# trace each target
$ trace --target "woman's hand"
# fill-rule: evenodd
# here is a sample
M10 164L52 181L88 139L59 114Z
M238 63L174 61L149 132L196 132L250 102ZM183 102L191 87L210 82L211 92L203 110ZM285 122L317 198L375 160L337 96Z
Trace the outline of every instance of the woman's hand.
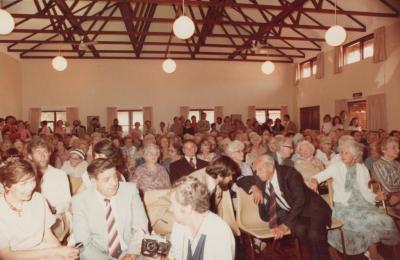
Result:
M315 178L311 178L310 183L310 187L313 191L318 193L318 182Z
M381 191L377 193L375 199L375 201L383 201L387 199L387 193L383 191Z
M252 195L252 198L255 204L257 204L257 205L262 203L263 199L263 194L261 190L255 185L253 185L250 190Z
M73 260L79 259L79 250L72 247L60 246L55 249L55 254L56 256L60 256L64 258L64 259Z

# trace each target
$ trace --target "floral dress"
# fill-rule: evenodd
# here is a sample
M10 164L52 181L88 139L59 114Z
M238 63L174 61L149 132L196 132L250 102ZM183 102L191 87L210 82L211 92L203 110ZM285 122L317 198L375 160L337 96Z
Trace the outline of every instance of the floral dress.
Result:
M385 214L383 210L376 207L372 204L365 200L359 189L356 179L356 170L354 166L348 168L346 176L345 189L347 191L352 191L347 205L336 202L334 206L333 216L341 220L344 226L343 227L346 249L346 253L349 255L356 255L367 251L369 246L375 243L381 242L387 245L395 245L400 242L400 236L391 217ZM332 230L328 232L328 241L330 245L342 252L340 234L339 230Z

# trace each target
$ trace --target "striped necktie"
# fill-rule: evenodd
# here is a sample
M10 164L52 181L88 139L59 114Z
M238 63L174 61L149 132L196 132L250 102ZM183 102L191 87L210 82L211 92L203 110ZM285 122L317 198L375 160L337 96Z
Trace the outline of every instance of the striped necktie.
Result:
M111 204L109 199L103 199L106 203L106 219L108 235L108 241L109 255L110 257L118 259L122 252L120 242L118 238L118 233L115 221L115 218L113 214Z
M196 166L194 162L194 158L192 156L190 159L190 164L193 169L196 169Z
M268 212L269 220L269 226L271 229L277 227L278 225L278 219L277 210L276 205L277 207L276 195L272 184L270 182L269 185L269 198L270 196Z

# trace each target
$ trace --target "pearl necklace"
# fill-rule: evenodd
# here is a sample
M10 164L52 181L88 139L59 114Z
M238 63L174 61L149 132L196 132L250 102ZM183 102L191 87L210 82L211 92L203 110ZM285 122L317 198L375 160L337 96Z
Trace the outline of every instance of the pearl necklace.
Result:
M23 209L20 209L11 204L6 198L5 193L4 194L4 198L8 206L12 211L16 212L19 217L21 217L21 215L23 211Z

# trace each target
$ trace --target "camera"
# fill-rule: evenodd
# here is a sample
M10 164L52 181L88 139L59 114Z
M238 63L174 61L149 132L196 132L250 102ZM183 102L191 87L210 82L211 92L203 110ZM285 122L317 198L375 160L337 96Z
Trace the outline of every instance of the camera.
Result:
M169 251L171 247L171 243L166 238L156 234L151 234L153 235L147 235L143 238L141 248L141 254L144 256L155 257L153 256L159 255L164 256L168 255Z

